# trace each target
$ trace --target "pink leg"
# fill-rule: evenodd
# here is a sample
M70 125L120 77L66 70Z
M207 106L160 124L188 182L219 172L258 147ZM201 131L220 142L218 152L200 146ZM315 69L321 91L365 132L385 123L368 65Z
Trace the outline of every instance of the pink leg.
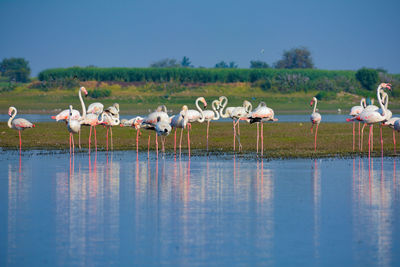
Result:
M70 156L71 154L71 133L69 133L69 146Z
M209 127L210 121L207 121L207 152L208 150L208 139L209 131Z
M373 151L373 140L374 142L373 138L374 134L373 129L373 124L370 126L372 127L371 134L371 151Z
M81 130L79 130L79 141L78 139L79 145L79 149L81 149Z
M21 131L19 129L18 133L19 131L19 140L20 152L21 154L22 146L21 135Z
M165 136L161 136L160 138L162 143L162 152L165 153Z
M156 142L156 147L157 159L158 157L158 138L157 134L155 134Z
M176 154L176 136L177 128L175 128L174 139L174 154Z
M181 128L180 138L179 151L180 156L181 154L181 148L182 142L183 128Z
M313 128L314 124L312 123L311 129L310 130L312 134L313 132Z
M89 142L89 152L90 154L91 144L91 138L92 130L92 126L90 126Z
M95 149L97 152L97 143L96 130L95 126L94 125L94 130L95 144Z
M380 124L380 134L381 148L381 154L383 158L383 145L382 130L382 124Z
M393 137L394 151L395 155L396 153L396 142L395 135L395 131L393 128Z
M263 124L261 121L261 156L263 156Z
M316 124L315 140L314 146L315 148L315 152L316 152L316 148L317 142L316 144L317 139L317 135L318 129L319 124Z
M150 135L149 133L148 140L148 157L149 159L149 154L150 140Z
M188 135L188 145L189 157L189 159L191 155L190 146L190 130L191 126L190 125L187 129Z
M112 127L110 127L111 141L111 150L113 150L113 140Z
M257 153L258 155L258 151L259 139L259 122L257 122L257 136L256 147Z
M363 151L363 132L366 125L364 122L361 132L361 149L359 150Z
M355 121L353 121L353 153L355 149Z
M74 155L74 137L72 133L71 132L72 140L72 148L73 148L72 152Z
M235 143L236 135L235 121L233 119L233 129L234 133L233 148L235 152L235 145L236 141Z
M108 139L109 131L109 127L107 127L106 134L106 149L108 152L108 142L109 144Z
M139 128L137 131L136 142L136 148L138 154L138 148L139 134L139 130L140 132Z
M371 147L371 139L372 125L370 125L369 133L368 148L368 156L370 159Z
M361 149L361 145L360 136L361 135L360 132L360 122L358 122L358 139L359 151Z

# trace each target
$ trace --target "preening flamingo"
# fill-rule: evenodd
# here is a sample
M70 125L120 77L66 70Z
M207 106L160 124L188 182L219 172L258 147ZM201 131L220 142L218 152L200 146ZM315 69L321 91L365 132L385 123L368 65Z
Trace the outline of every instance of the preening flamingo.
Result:
M311 132L312 134L314 125L316 125L315 137L314 144L314 151L316 152L317 135L319 123L321 122L321 116L317 111L316 113L317 102L318 102L316 97L313 97L311 101L310 106L312 106L314 105L313 109L313 113L311 114L310 119L312 124L311 128Z
M206 131L207 139L207 152L208 150L208 143L209 129L210 121L213 120L219 120L220 116L218 110L220 107L220 101L218 100L214 100L211 105L213 110L204 110L203 113L205 121L207 121L207 133Z
M256 109L250 113L248 118L250 121L250 123L257 123L257 153L258 155L259 134L259 124L261 121L261 155L263 155L263 122L270 121L278 121L278 119L274 117L274 111L265 104L265 102L260 102Z
M388 126L388 127L393 129L393 138L394 152L396 155L396 147L395 130L400 131L400 127L398 129L395 128L396 122L397 122L398 126L399 126L400 126L400 122L400 117L393 117L387 120L387 121L382 123L383 126Z
M119 114L117 117L115 116L110 112L104 111L101 115L101 119L98 124L102 124L107 127L106 136L106 149L108 152L108 135L110 131L111 139L111 150L113 150L113 143L112 126L115 126L120 125Z
M380 110L369 110L365 109L357 118L357 119L362 121L370 126L369 137L369 142L368 140L369 148L369 155L370 157L371 147L371 142L373 126L374 123L378 123L383 122L389 119L391 115L391 112L388 112L384 104L383 106L380 90L386 88L390 90L391 89L390 84L386 83L382 83L378 86L377 90L377 94L378 102L380 106ZM383 144L383 141L381 137L381 144Z
M69 132L69 141L70 155L71 153L71 141L72 143L72 153L74 153L74 139L73 134L79 133L80 131L81 125L79 121L79 119L74 119L72 115L73 115L72 110L73 112L72 105L69 106L70 114L67 124L67 128Z
M104 105L102 103L98 102L93 102L95 103L91 103L88 107L87 112L89 114L95 114L99 116L103 111L104 107Z
M366 99L364 98L362 98L359 106L354 106L352 107L350 112L349 115L353 117L352 119L353 125L353 152L355 149L355 122L354 118L358 116L367 106L366 103ZM360 121L358 124L358 141L359 149L361 149L360 136Z
M191 123L196 122L202 123L205 119L203 111L200 107L198 102L202 102L205 108L207 107L207 103L204 97L198 97L195 102L195 103L197 110L194 110L190 109L186 111L186 114L188 122L187 125L188 125L187 129L188 135L188 144L189 158L191 154L190 145L190 135Z
M179 113L171 117L171 127L175 129L174 136L174 153L176 153L176 133L178 128L181 128L180 138L179 149L179 153L181 154L182 137L183 129L185 129L187 125L188 121L188 116L186 115L188 108L186 105L184 105ZM188 139L188 148L190 144Z
M32 128L36 126L24 118L20 118L14 119L17 114L17 110L15 107L11 106L10 108L9 106L8 114L10 117L8 121L8 127L13 129L18 130L19 134L19 138L20 152L21 152L22 145L21 136L21 130L27 129L28 128Z
M138 146L140 131L140 127L141 123L143 120L143 118L139 116L138 116L129 120L125 119L122 119L120 123L120 126L123 127L134 127L136 130L136 149L138 153Z

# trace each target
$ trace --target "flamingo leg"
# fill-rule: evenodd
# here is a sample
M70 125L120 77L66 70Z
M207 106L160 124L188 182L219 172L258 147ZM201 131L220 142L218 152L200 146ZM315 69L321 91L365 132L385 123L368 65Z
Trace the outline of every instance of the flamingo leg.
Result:
M139 135L139 130L140 132L139 128L137 131L136 140L136 148L138 154L138 149Z
M257 122L257 136L256 147L257 153L258 155L258 151L259 139L259 122Z
M71 132L72 142L72 147L73 149L72 152L74 156L74 137L72 133Z
M381 148L381 155L383 158L383 145L382 130L382 124L380 124L380 134Z
M373 151L373 140L374 142L373 138L374 134L373 129L373 124L370 126L372 127L371 134L371 151Z
M113 140L112 127L110 127L111 141L111 150L113 150Z
M157 159L158 157L158 138L157 134L155 134L156 142L156 147Z
M179 151L180 156L181 154L181 148L182 142L183 128L181 128L180 138Z
M363 151L363 134L364 136L363 132L366 125L364 122L361 132L361 149L359 150Z
M314 145L314 149L315 147L314 151L316 152L317 140L317 136L318 128L319 124L316 124L315 140Z
M81 149L81 130L79 130L79 141L78 139L79 145L79 149Z
M174 137L174 154L176 154L176 136L177 128L175 128Z
M209 131L209 127L210 121L207 121L207 135L206 133L207 137L207 152L208 150L208 141Z
M355 121L353 121L353 153L355 149Z
M188 145L189 157L189 159L191 155L190 146L190 131L191 125L188 125L187 133L188 131L187 136L188 134Z
M313 133L313 127L314 125L313 122L310 129L311 133Z
M395 131L393 128L393 137L394 151L395 155L396 153L396 140L395 135Z
M69 146L70 156L71 154L71 133L69 133Z
M90 154L91 144L91 138L92 130L92 126L90 126L89 142L89 152Z
M20 152L21 154L22 147L21 134L21 130L17 131L19 132L19 142Z
M109 131L109 127L107 127L106 134L106 149L108 152L108 142L109 144L108 139Z
M161 136L160 138L162 143L162 152L165 153L165 136Z
M360 132L360 122L358 122L358 141L359 151L361 149L361 145L360 136L361 135Z
M261 156L263 156L263 124L261 121Z
M148 140L148 157L149 159L149 154L150 140L150 135L149 133Z
M236 133L235 122L233 119L233 129L234 133L233 146L233 150L235 151L236 144L235 139L236 141Z
M95 149L97 152L97 143L96 130L95 126L92 127L94 127L94 131L95 143Z
M368 156L370 159L371 147L371 139L372 125L370 125L369 133L368 146Z

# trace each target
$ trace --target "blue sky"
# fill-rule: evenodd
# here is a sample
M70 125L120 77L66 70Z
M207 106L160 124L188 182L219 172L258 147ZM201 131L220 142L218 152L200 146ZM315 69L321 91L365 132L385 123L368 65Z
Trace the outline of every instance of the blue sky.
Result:
M333 70L338 69L355 70L364 66L373 68L382 67L393 73L400 73L400 55L399 51L400 37L400 21L398 17L400 9L400 1L393 0L367 1L336 0L320 1L309 0L297 1L280 0L274 1L229 1L187 0L183 1L163 0L124 1L118 0L42 0L0 0L0 59L11 57L23 57L29 60L33 75L47 68L94 65L101 67L125 66L130 67L147 67L153 62L166 57L179 59L187 55L195 66L213 67L219 61L234 61L242 68L248 68L250 60L257 59L265 61L270 64L280 59L284 50L302 46L307 47L311 52L316 68Z

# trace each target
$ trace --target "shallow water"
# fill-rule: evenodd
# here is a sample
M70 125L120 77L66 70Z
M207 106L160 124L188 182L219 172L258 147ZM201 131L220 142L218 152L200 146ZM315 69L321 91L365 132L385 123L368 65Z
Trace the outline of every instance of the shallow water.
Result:
M78 154L71 158L69 154L40 151L23 152L21 159L16 151L1 151L0 168L0 266L69 266L118 265L122 266L141 265L193 265L197 266L234 265L285 265L330 266L400 265L400 212L399 159L379 158L334 159L261 160L237 158L232 155L175 159L172 155L156 158L153 153L147 160L147 152L136 157L136 152L126 152Z
M310 122L310 114L283 114L281 115L277 114L278 122ZM46 115L42 114L18 114L17 117L22 117L34 123L37 122L45 122L56 121L51 119L51 114ZM345 122L349 116L345 114L322 114L323 118L322 119L323 122ZM6 114L0 114L0 121L7 121L10 117ZM121 115L121 119L131 119L134 115ZM231 121L231 119L221 119L218 121ZM143 115L144 118L147 115ZM396 114L392 116L397 116Z

